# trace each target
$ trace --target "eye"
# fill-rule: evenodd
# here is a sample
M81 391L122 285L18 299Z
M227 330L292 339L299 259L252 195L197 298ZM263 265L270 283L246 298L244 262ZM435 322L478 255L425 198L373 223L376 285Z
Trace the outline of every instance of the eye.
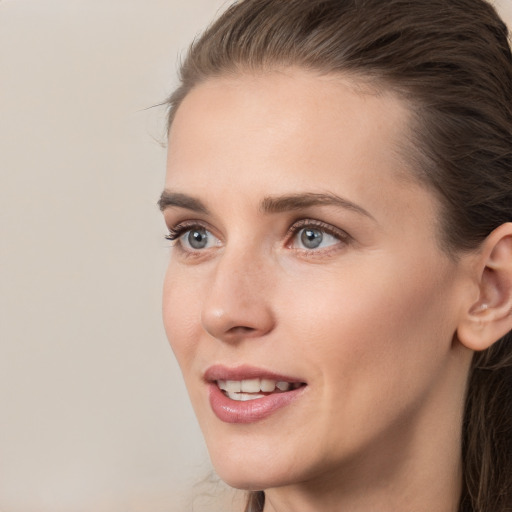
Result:
M295 245L298 247L312 250L333 245L339 242L339 240L333 236L317 228L303 228L296 234Z
M199 251L219 245L219 240L208 230L204 227L199 225L180 225L172 229L166 237L169 240L176 241L176 245L185 251L193 252L194 251Z
M290 247L295 249L311 251L324 249L348 241L349 236L344 232L334 227L319 221L303 220L291 227L292 234Z
M211 237L209 233L206 229L202 228L198 228L196 229L192 229L184 233L180 238L181 243L190 247L191 249L198 250L207 248Z

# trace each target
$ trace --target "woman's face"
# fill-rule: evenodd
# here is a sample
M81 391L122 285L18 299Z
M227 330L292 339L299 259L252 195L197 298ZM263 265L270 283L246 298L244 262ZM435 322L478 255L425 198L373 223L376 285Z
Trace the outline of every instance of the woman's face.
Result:
M432 193L410 179L411 171L399 151L408 141L408 109L393 95L364 93L339 77L321 77L298 70L275 72L212 79L192 90L179 108L170 135L167 178L161 204L174 240L162 298L165 329L181 368L214 465L221 478L236 487L258 489L327 480L327 475L364 471L368 479L403 455L409 455L452 421L464 387L458 346L454 341L464 279L460 268L438 248L437 203Z

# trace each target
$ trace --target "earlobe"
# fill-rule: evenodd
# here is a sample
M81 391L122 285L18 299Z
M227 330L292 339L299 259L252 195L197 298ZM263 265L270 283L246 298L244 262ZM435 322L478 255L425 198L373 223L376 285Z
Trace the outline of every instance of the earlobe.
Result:
M483 242L476 265L476 273L478 284L478 299L469 304L457 329L457 336L460 342L468 348L475 351L485 350L505 335L512 330L512 223L505 223L494 230Z

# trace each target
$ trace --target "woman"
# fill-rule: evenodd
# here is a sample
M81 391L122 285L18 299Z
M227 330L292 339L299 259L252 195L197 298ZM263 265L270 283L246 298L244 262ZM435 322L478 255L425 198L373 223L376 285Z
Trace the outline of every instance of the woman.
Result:
M216 471L229 485L250 491L246 511L452 512L457 511L503 512L512 510L512 105L512 59L505 26L489 3L477 0L244 0L233 5L193 44L181 69L181 85L170 98L168 168L161 205L173 244L165 285L163 313L166 332L178 360Z

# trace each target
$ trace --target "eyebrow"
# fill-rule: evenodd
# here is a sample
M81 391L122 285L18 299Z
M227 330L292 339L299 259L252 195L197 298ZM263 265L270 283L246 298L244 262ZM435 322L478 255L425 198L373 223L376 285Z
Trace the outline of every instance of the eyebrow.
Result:
M314 206L320 206L327 205L342 208L368 217L375 220L373 216L368 211L356 204L333 193L300 193L281 196L271 196L263 199L260 206L260 210L266 213L276 213L303 209Z
M175 207L187 209L199 213L209 214L209 211L204 204L198 199L188 195L181 193L172 192L164 189L157 204L162 212L169 207Z
M260 211L268 214L299 210L315 206L333 206L354 212L365 216L375 220L373 216L366 210L360 206L335 194L329 193L298 193L279 196L270 196L263 199L260 204ZM169 207L174 207L187 209L198 213L209 214L209 210L202 201L186 194L164 190L161 195L157 204L162 212Z

